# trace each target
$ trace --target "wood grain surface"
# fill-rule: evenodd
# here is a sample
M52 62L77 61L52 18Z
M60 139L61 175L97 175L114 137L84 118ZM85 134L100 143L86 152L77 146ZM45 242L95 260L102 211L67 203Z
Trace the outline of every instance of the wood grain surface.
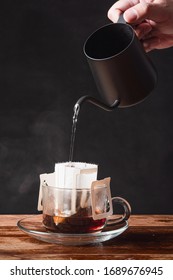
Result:
M29 236L20 230L18 228L16 224L21 218L28 217L28 215L0 215L0 260L7 260L9 259L14 260L29 260L45 259L68 260L70 259L79 260L83 259L88 260L96 259L101 260L118 259L122 260L124 259L128 260L132 259L159 260L173 260L173 215L131 215L129 222L129 228L121 235L111 240L94 245L76 246L66 246L48 243L37 240Z

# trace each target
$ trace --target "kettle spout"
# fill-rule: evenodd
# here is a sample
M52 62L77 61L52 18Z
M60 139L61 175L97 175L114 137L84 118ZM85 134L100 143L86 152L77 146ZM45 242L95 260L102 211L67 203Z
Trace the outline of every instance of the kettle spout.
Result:
M107 105L104 103L100 101L93 97L86 95L79 98L74 107L74 109L76 112L80 110L81 105L85 102L88 102L104 110L108 111L112 111L120 104L120 100L115 100L115 102L111 105Z

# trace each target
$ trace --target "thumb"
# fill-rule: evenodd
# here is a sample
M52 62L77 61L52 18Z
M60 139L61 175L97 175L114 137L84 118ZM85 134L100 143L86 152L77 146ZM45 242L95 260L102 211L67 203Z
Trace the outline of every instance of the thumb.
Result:
M158 16L158 10L157 5L154 4L154 2L147 2L144 0L142 1L136 5L130 8L124 12L124 18L126 22L131 23L137 23L142 21L146 19L151 19L155 21L157 20Z

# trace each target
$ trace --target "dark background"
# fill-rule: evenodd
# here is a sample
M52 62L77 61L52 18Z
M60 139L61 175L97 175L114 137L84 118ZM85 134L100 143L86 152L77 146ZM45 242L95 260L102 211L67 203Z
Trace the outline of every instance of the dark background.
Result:
M53 172L55 162L68 161L73 107L79 97L88 94L98 98L99 96L86 60L83 53L83 44L87 37L96 29L109 22L107 18L107 11L114 2L113 0L92 0L88 1L74 0L5 0L0 2L0 213L37 213L37 201L39 185L39 173ZM90 104L84 104L78 122L75 146L74 160L99 163L99 178L111 176L113 180L111 186L113 195L122 196L130 202L133 214L142 213L168 213L173 214L173 130L172 126L173 114L172 106L173 98L173 48L160 51L153 51L150 55L158 71L159 78L157 87L145 101L134 107L116 110L108 113L97 108Z

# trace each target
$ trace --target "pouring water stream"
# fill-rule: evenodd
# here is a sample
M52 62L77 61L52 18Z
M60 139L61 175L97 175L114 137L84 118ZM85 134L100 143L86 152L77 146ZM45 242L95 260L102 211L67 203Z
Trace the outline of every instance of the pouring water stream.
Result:
M76 103L74 106L73 110L74 110L72 126L71 139L70 145L69 162L69 166L72 166L73 158L74 148L75 138L77 122L79 113L81 106L84 102L88 102L104 110L109 111L113 111L120 103L120 101L119 100L115 100L115 102L111 105L107 105L100 101L90 96L86 95L87 96L82 96Z

